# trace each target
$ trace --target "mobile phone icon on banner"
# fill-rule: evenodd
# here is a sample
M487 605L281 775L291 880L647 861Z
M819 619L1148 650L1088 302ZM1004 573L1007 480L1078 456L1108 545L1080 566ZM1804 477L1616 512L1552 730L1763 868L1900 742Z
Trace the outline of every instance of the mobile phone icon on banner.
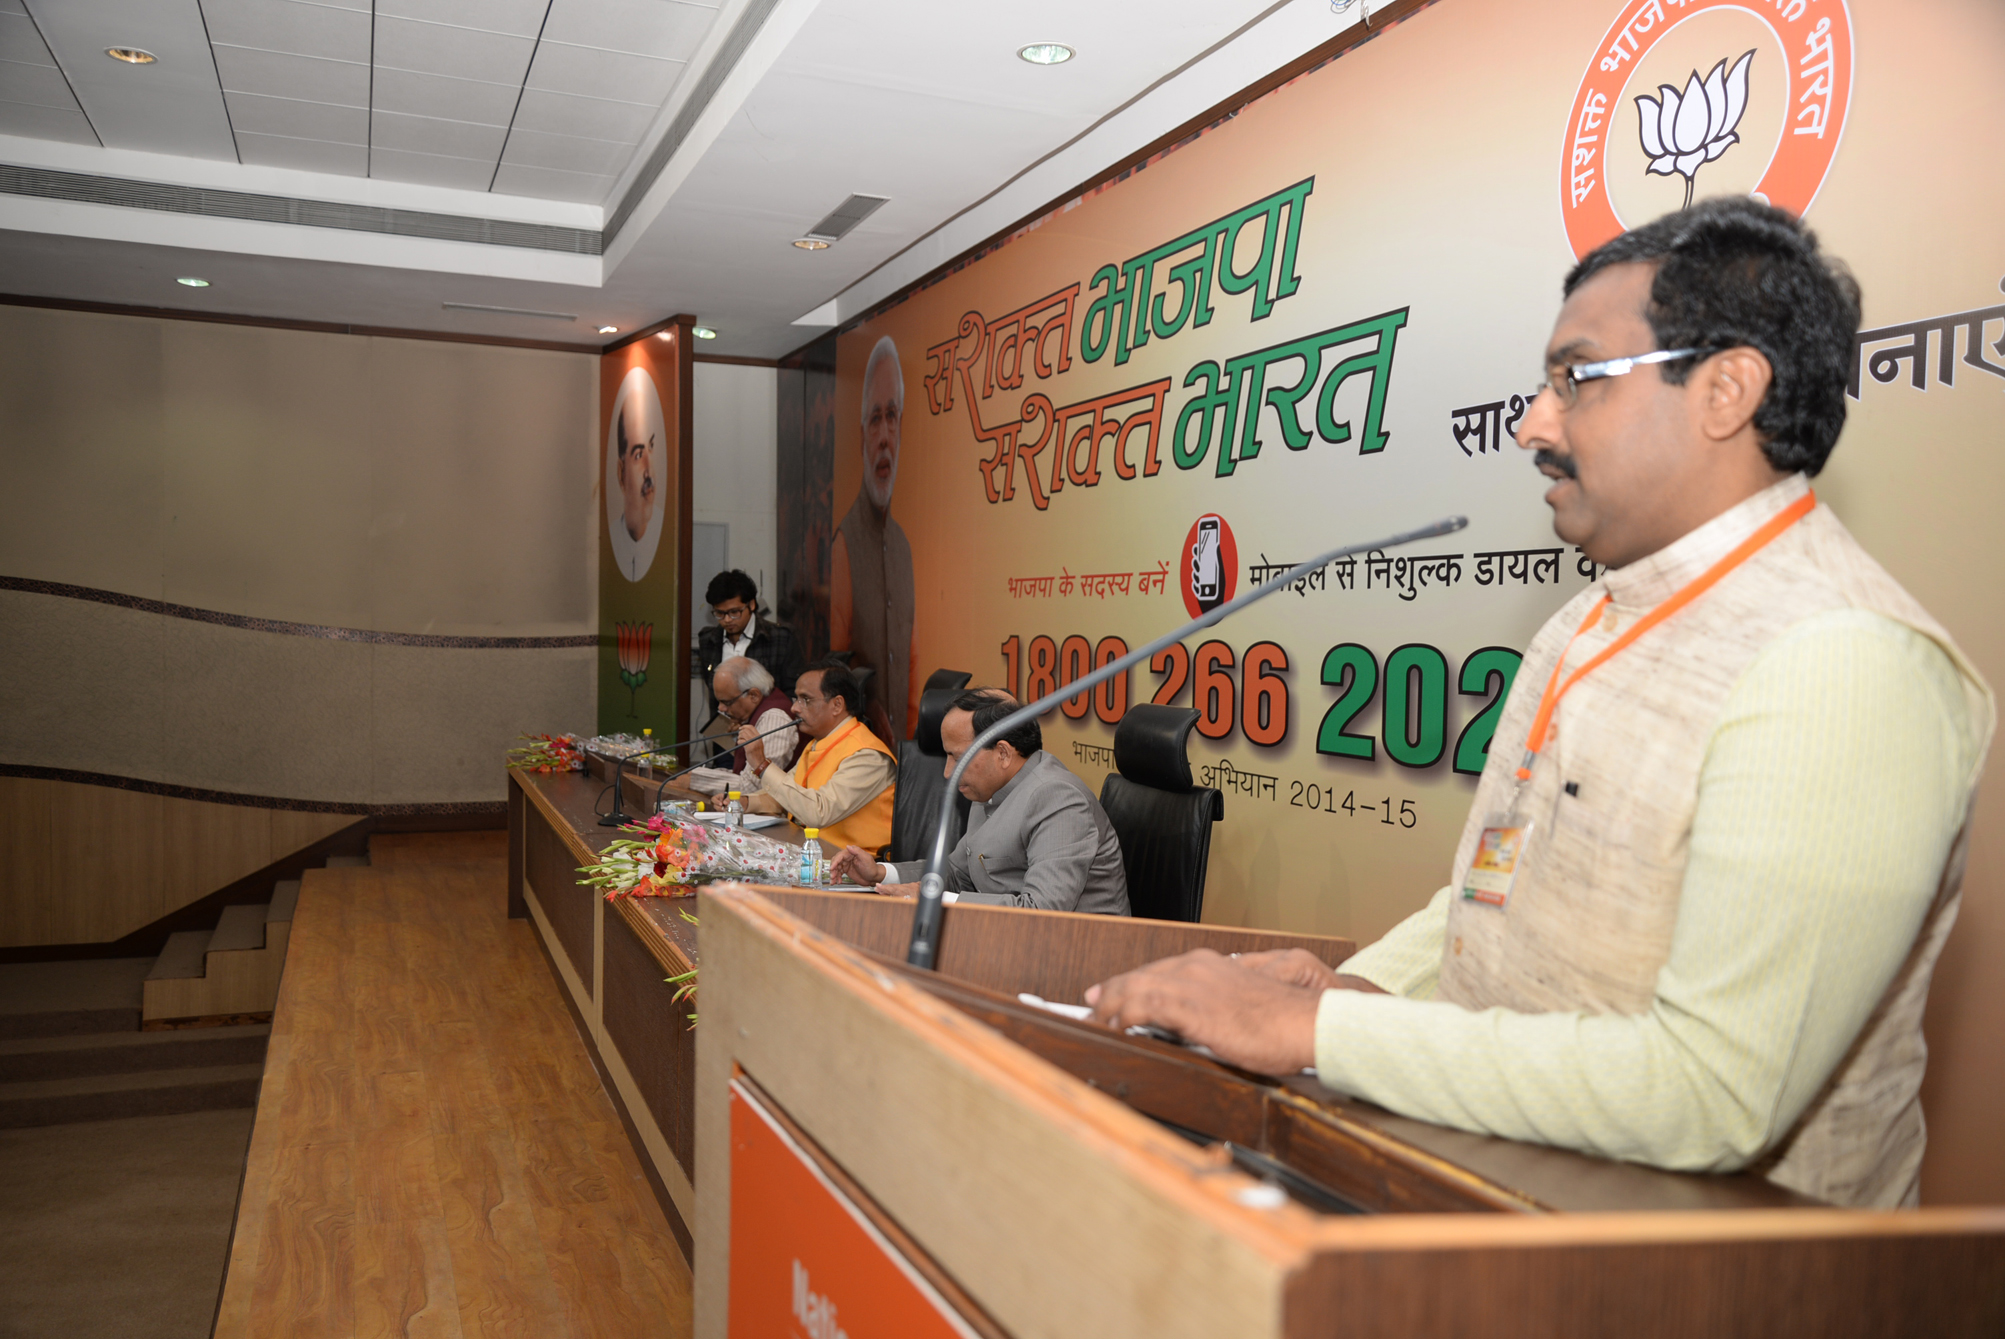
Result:
M1205 516L1197 523L1197 538L1192 550L1192 595L1202 604L1208 606L1218 600L1221 588L1220 553L1220 520L1214 516Z

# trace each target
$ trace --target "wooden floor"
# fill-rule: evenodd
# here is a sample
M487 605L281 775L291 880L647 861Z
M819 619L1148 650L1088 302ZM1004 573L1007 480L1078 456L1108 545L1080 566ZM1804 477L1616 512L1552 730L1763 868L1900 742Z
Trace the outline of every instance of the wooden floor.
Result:
M309 872L296 914L217 1328L217 1339L286 1336L676 1336L690 1333L691 1280L527 922L505 919L505 836L481 833L374 838L371 866Z

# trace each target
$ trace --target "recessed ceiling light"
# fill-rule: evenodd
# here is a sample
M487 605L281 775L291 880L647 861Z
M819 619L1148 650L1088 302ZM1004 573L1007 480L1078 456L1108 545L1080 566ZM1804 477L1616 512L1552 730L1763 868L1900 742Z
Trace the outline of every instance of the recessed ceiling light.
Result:
M116 60L133 65L148 65L156 62L157 58L153 53L134 47L115 46L107 49L105 54Z
M665 330L657 333L657 338L666 341L671 341L673 337L672 331Z
M208 280L197 277L178 277L176 283L195 288L205 288L211 285Z
M792 245L797 248L809 251L817 251L826 249L831 245L828 241L814 237L803 237L793 240Z
M717 331L709 327L698 325L692 327L692 334L697 338L703 340L714 340L717 336Z
M603 325L598 328L598 333L605 334L618 333L618 327L611 325Z
M1043 42L1030 44L1020 48L1017 53L1020 59L1030 63L1041 65L1055 65L1071 60L1076 53L1074 49L1062 43Z

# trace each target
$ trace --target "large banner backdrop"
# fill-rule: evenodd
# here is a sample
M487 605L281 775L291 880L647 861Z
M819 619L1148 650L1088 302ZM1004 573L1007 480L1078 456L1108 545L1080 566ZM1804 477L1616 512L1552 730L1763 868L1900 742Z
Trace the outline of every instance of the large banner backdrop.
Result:
M1343 561L1045 720L1045 745L1096 787L1112 765L1113 725L1130 703L1161 700L1200 709L1192 762L1227 798L1212 851L1205 919L1375 938L1442 884L1520 649L1547 616L1598 573L1552 533L1542 480L1513 441L1571 262L1618 230L1711 195L1754 192L1806 216L1863 282L1867 313L1849 426L1819 491L1994 676L2005 669L1981 573L1999 569L1994 527L2005 426L2005 113L2005 20L1995 3L1791 0L1567 0L1508 6L1447 0L1295 80L1143 167L1061 209L840 339L836 412L837 603L883 642L910 626L908 714L927 671L947 666L1034 697L1313 553L1462 512L1472 524L1449 540Z

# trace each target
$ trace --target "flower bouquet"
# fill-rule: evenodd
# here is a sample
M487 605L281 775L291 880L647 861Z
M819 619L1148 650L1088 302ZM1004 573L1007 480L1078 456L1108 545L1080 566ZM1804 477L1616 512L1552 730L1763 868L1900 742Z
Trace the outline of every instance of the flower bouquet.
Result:
M585 770L585 758L575 735L524 734L518 737L528 742L508 750L506 765L544 773Z
M719 828L696 822L677 821L656 815L644 825L623 828L637 837L615 840L604 849L596 863L578 868L586 884L605 889L608 901L620 897L689 896L700 883L734 880L791 885L799 884L800 852L784 843L737 828Z

